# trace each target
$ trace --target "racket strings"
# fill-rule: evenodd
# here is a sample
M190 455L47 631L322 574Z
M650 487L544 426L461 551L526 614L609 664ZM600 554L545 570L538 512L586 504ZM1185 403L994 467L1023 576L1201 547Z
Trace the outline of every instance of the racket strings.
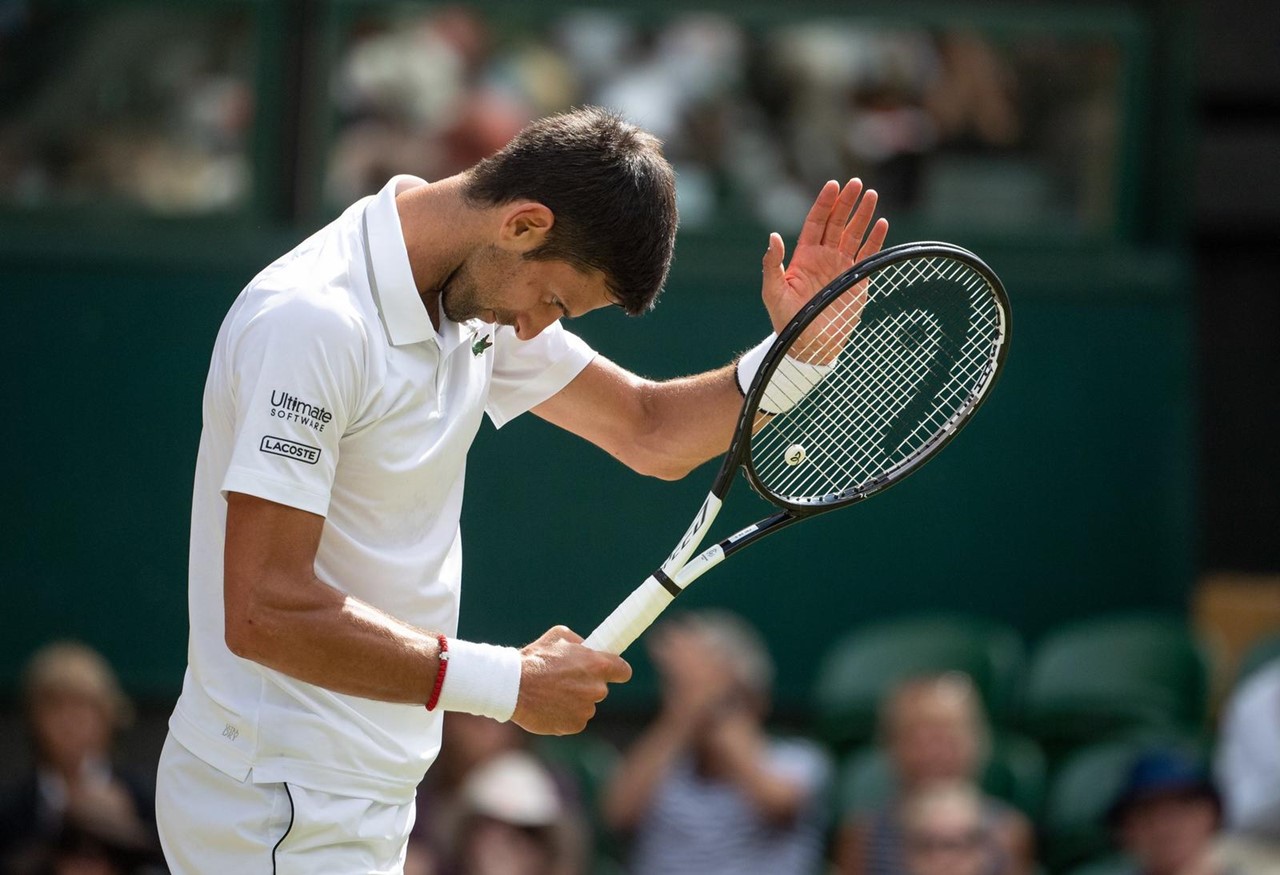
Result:
M904 346L910 353L895 359L870 356L872 366L850 371L843 387L834 379L811 403L809 428L801 430L805 440L818 442L819 454L809 454L814 463L792 471L775 466L776 470L792 475L777 482L777 488L791 494L832 492L842 483L857 486L873 479L882 471L910 455L911 438L924 430L926 438L938 431L929 425L937 424L938 412L947 408L945 397L940 400L907 439L889 447L883 446L886 428L910 400L925 373L922 364L932 348L927 342L914 347ZM913 312L883 324L878 331L863 333L862 343L849 350L851 356L866 358L866 349L882 350L895 334L902 335L921 323ZM851 385L863 390L854 394L860 397L863 416L858 420L849 420L838 430L831 424L839 421L829 401L849 391ZM848 458L830 451L830 440L839 440L854 449ZM897 455L883 456L888 449L898 449ZM860 464L849 464L848 459L860 459ZM791 418L799 419L799 410ZM877 448L882 450L878 453L868 452Z
M818 499L867 489L924 451L945 434L972 408L990 381L1004 326L1000 307L986 279L966 263L945 257L928 257L896 263L834 299L815 319L780 363L770 379L770 394L782 393L795 405L782 414L758 416L751 448L752 466L762 486L781 497L793 500Z

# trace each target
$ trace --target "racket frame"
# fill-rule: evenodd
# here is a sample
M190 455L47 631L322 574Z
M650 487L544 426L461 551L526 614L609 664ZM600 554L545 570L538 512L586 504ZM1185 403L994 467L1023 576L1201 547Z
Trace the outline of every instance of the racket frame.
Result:
M830 282L799 310L773 343L747 390L732 441L699 512L667 560L636 589L583 642L596 649L621 654L687 586L734 553L809 516L857 503L895 484L920 467L950 442L987 398L1002 369L1007 353L1010 323L1007 293L994 271L972 252L940 241L900 244L862 260ZM752 467L749 453L758 406L770 379L794 341L829 303L874 273L897 261L923 257L946 257L968 265L985 279L997 298L1000 326L996 353L988 364L993 376L982 385L975 400L908 459L860 488L797 503L777 495L766 488ZM693 555L711 527L740 467L755 492L781 510L745 527Z
M899 482L938 454L956 435L984 402L1002 370L1008 348L1009 324L1009 304L1005 288L992 269L976 255L961 247L941 242L916 242L890 247L856 264L819 291L791 320L764 357L747 393L731 446L715 482L731 481L737 467L741 466L754 491L766 500L798 517L806 516L857 503ZM981 384L976 398L907 459L860 487L847 489L837 494L797 501L774 493L764 485L751 460L752 425L762 397L774 372L784 359L793 342L831 302L874 273L898 261L941 256L965 264L982 276L996 297L1000 322L996 353L987 364L993 376ZM720 495L722 499L728 488L726 482Z

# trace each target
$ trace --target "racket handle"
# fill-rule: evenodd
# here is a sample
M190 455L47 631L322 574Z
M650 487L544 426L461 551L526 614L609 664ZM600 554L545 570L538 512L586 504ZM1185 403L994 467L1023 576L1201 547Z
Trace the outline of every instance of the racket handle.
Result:
M644 632L675 597L657 581L656 577L650 576L625 599L584 641L584 645L593 649L619 655Z

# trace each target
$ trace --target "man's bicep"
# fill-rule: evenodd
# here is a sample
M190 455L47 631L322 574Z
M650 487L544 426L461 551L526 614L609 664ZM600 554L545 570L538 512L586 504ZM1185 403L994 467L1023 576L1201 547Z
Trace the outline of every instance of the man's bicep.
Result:
M228 492L224 566L224 596L229 632L235 622L244 621L257 605L287 596L288 586L280 586L281 581L295 581L302 586L314 579L314 562L325 519L316 514L244 493Z
M646 417L643 380L598 354L576 377L557 393L531 410L541 418L593 443L613 455L626 461L626 449L639 439L645 427Z

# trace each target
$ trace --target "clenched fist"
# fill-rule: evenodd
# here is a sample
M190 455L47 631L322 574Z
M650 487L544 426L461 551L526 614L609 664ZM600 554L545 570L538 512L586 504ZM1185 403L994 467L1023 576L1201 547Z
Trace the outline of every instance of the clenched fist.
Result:
M564 626L556 626L522 649L522 673L518 699L512 721L529 732L550 735L566 735L582 731L595 713L597 704L608 695L608 683L623 683L631 679L632 671L628 663L620 657L582 646L583 638Z

